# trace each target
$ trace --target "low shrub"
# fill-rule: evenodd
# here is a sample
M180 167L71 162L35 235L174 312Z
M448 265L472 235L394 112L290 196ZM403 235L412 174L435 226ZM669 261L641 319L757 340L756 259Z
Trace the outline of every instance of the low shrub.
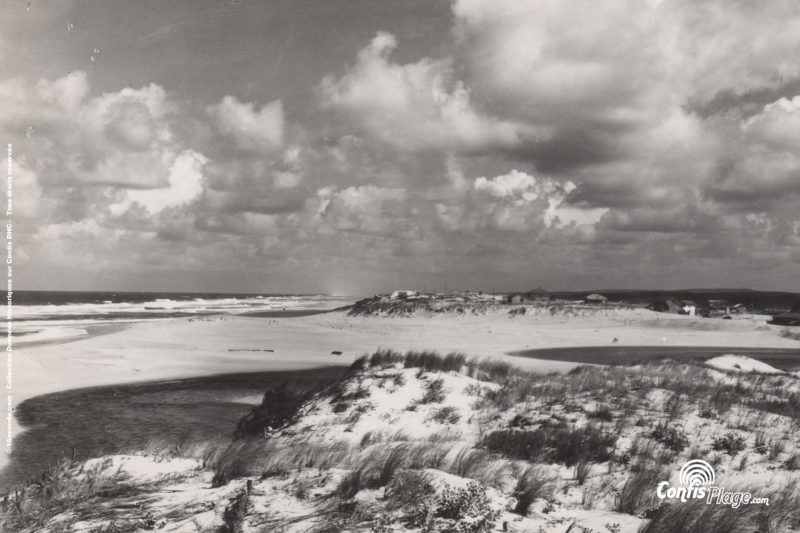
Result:
M446 395L444 388L444 381L439 377L428 382L423 397L417 402L420 404L440 403L445 399Z
M458 423L461 417L457 408L451 406L448 406L437 409L430 417L430 419L436 422L444 424L454 424Z
M613 421L614 417L613 413L608 406L598 406L594 411L589 413L588 416L591 418L597 419L604 422L609 422Z
M754 451L760 454L764 454L768 453L769 449L768 441L765 432L758 432L755 437L754 444Z
M663 422L661 422L655 427L651 433L651 437L658 442L662 444L667 448L675 452L680 452L684 450L689 443L688 439L685 433L678 428L670 426Z
M741 436L731 433L727 433L726 435L715 438L712 443L711 448L715 451L719 451L724 452L732 456L734 456L745 449L746 447L745 439Z
M485 489L479 482L471 482L464 488L454 488L446 484L440 494L431 497L420 506L412 523L429 527L435 524L435 531L454 531L460 533L487 533L492 532L501 512L492 508Z

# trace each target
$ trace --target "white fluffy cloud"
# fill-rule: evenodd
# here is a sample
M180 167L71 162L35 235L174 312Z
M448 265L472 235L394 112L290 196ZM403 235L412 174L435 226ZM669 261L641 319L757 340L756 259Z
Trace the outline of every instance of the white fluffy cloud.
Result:
M397 46L397 39L391 34L379 32L369 45L359 52L356 63L339 79L329 75L321 83L322 106L341 112L369 134L401 149L410 150L442 149L468 152L514 146L519 142L521 136L532 136L536 129L509 121L502 121L480 113L472 104L468 90L462 82L457 80L450 59L436 60L425 58L415 63L403 65L392 62L391 55Z
M179 153L170 124L175 108L162 88L153 84L137 89L126 88L89 99L89 85L84 72L74 72L54 81L40 80L31 90L22 80L12 80L1 83L0 96L4 109L8 110L6 128L16 137L25 131L33 169L43 182L52 186L82 186L88 184L107 185L126 188L144 188L161 186L167 183L169 169Z
M111 206L112 212L119 214L130 208L133 203L137 203L146 208L149 213L155 214L167 207L185 205L198 198L204 190L202 168L208 160L204 155L190 150L184 150L175 160L169 171L169 183L167 187L151 189L128 190L124 201Z
M232 96L225 96L220 103L208 108L208 112L212 116L219 131L222 135L229 136L234 140L239 149L245 151L260 152L278 147L282 144L284 132L284 116L282 102L278 100L269 103L256 110L254 103L242 102Z
M479 177L473 181L473 187L462 200L456 203L438 203L435 208L439 221L447 231L480 231L484 229L524 233L535 240L545 229L561 227L568 224L591 225L597 222L605 210L579 208L566 205L565 198L577 187L571 181L564 184L550 178L533 176L513 169L510 173L491 178Z

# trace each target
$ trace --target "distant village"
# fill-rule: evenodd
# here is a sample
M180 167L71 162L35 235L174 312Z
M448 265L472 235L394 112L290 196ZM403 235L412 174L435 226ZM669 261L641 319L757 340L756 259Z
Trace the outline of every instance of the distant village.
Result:
M372 299L387 302L403 302L421 304L438 304L450 307L460 305L479 304L510 305L548 307L595 307L612 309L617 308L645 308L656 312L706 318L732 319L735 315L758 314L771 316L771 325L800 326L800 307L796 305L760 305L751 301L741 301L747 298L711 297L700 294L687 298L671 295L654 295L649 292L612 294L588 293L584 294L549 292L540 287L526 292L503 293L476 291L466 291L443 293L434 293L412 290L397 290L389 294L379 295Z

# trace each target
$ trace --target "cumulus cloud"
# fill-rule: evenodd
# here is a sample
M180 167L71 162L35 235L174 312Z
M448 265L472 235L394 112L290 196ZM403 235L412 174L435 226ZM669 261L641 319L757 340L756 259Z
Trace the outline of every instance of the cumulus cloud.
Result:
M202 168L208 160L204 155L190 150L184 150L175 160L169 171L169 183L167 187L141 190L129 190L123 202L111 206L112 212L121 213L128 209L135 203L141 205L151 214L158 213L167 207L184 205L198 198L204 190Z
M380 187L373 185L366 185L336 190L330 187L320 189L315 200L316 219L320 224L320 229L325 233L332 231L339 231L378 234L388 234L396 228L393 214L398 214L396 208L407 198L405 189Z
M398 43L393 35L380 31L369 44L359 52L356 63L341 77L328 76L322 81L320 90L323 107L338 111L369 134L401 149L410 150L444 149L468 152L517 145L522 136L534 136L535 128L497 119L479 112L472 104L469 91L462 82L456 79L451 59L435 60L426 57L415 63L401 65L393 62L391 56Z
M9 110L6 128L10 135L21 137L22 132L28 133L26 143L36 160L35 169L43 183L53 187L78 186L90 184L132 188L157 187L166 184L170 167L178 154L170 124L175 107L162 88L153 84L137 89L126 88L89 99L89 86L85 73L75 72L53 81L41 80L31 89L21 80L3 81L0 93L4 108Z
M561 183L549 177L536 177L517 170L491 178L479 177L473 181L473 187L462 200L456 203L438 203L435 208L439 221L447 231L479 231L484 230L525 233L532 239L536 239L547 228L564 226L568 224L591 225L597 221L605 210L585 209L565 204L568 194L577 188L573 182Z
M233 139L237 147L243 151L260 152L278 147L282 144L284 132L284 117L282 101L278 100L266 104L259 109L251 102L241 102L233 96L225 96L219 104L209 107L208 111L220 133Z

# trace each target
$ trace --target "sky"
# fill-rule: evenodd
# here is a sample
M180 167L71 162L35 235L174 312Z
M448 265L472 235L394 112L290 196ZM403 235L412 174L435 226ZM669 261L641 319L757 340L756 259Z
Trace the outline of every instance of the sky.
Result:
M797 1L690 0L295 0L253 1L6 0L0 8L0 139L13 146L15 288L42 290L124 290L368 294L400 288L481 290L742 287L800 292L800 5Z

